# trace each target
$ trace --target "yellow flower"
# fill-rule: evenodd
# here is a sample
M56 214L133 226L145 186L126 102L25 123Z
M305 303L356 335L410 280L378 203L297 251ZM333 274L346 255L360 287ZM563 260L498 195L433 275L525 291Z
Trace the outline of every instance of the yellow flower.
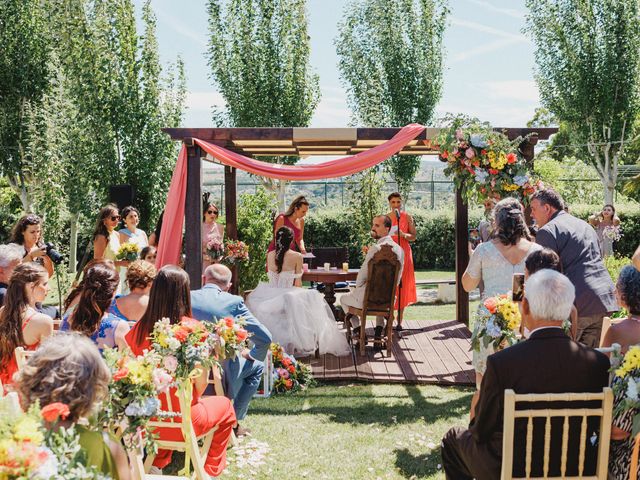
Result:
M40 429L40 423L31 417L25 416L14 425L13 432L14 438L19 441L30 441L37 444L41 444L44 439L43 435Z
M138 385L152 382L152 370L149 365L145 365L141 362L133 360L127 363L127 367L129 371L129 377L132 383Z
M15 441L8 439L2 439L0 442L0 463L4 463L12 459L12 450L15 449Z
M520 188L518 185L514 184L508 184L503 186L504 190L510 191L514 191L519 189Z

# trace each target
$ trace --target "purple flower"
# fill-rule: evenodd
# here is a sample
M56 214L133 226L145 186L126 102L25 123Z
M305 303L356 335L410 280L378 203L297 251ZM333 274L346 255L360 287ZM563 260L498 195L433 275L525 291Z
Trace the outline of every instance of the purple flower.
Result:
M515 176L513 180L516 185L521 186L525 185L529 180L529 177L525 175L518 175L520 176Z
M478 183L485 183L487 176L489 175L487 171L483 169L479 168L477 168L475 172L475 178Z

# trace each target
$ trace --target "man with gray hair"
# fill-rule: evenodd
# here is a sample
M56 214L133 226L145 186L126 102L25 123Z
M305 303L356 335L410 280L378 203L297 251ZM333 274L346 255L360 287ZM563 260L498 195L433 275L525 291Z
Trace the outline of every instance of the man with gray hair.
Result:
M252 348L243 350L240 356L232 360L226 360L223 364L225 378L230 388L226 394L233 401L238 423L246 417L250 400L256 392L260 384L264 368L264 361L269 350L272 338L268 329L257 320L246 306L242 297L227 293L231 285L232 273L226 266L219 264L214 264L207 267L203 275L204 285L201 289L191 291L192 316L200 321L210 321L230 317L241 319L245 322L245 329L249 332ZM237 436L242 436L248 433L248 429L242 427L238 424L234 429Z
M565 276L555 271L544 269L532 275L525 284L524 297L520 308L524 325L531 332L527 340L488 356L486 372L482 381L474 418L467 429L455 427L444 435L441 452L446 478L459 480L475 478L479 480L501 478L504 389L513 389L517 394L583 392L600 392L608 383L609 360L605 355L570 339L562 329L563 320L569 317L575 296L574 286ZM513 476L525 478L526 422L516 422L513 450ZM560 477L562 430L561 419L553 419L551 431L551 451L549 457L549 477ZM580 423L571 421L569 430L570 447L567 463L566 477L578 475ZM591 418L588 423L588 432L585 448L585 475L595 475L598 443L588 441L598 429L597 419ZM543 477L544 436L536 426L530 477Z
M23 255L23 251L21 247L14 244L8 245L0 245L0 306L2 306L4 301L4 297L6 293L9 281L15 267L22 262Z

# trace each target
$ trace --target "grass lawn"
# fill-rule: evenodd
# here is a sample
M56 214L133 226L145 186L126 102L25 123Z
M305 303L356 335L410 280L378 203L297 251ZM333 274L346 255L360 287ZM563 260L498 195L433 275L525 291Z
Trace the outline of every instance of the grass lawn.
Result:
M455 270L419 270L415 272L415 280L446 280L455 279Z
M229 466L221 478L234 479L411 479L443 479L439 445L443 435L451 426L468 424L468 411L472 393L472 389L429 386L361 384L320 386L298 394L253 400L246 421L242 424L252 429L252 436L244 439L229 452ZM172 465L164 473L173 473L180 464L177 454Z

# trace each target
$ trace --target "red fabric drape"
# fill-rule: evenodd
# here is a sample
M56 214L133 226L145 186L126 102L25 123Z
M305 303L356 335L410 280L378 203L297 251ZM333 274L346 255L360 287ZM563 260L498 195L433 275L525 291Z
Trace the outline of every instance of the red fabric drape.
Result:
M276 179L291 180L314 180L347 176L375 166L398 152L425 129L423 125L411 124L404 127L390 140L369 150L350 157L337 159L313 165L286 165L274 164L253 159L199 139L194 139L195 143L221 163L253 174ZM167 264L178 264L182 242L182 232L184 221L184 209L186 193L187 159L186 148L183 144L172 178L166 204L161 237L158 247L156 266L160 268Z

